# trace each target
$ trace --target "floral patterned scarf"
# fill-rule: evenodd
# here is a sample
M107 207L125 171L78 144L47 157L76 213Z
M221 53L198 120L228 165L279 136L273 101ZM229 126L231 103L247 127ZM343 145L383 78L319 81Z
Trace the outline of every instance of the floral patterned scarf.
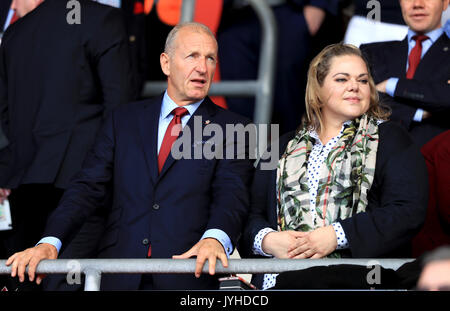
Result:
M279 230L293 230L306 232L311 231L319 227L330 225L338 219L350 218L353 214L365 211L368 203L367 194L371 187L374 177L378 144L378 120L363 115L350 123L344 130L340 138L329 154L319 173L319 183L316 201L316 218L310 210L310 196L308 187L307 172L308 159L312 148L314 139L310 136L309 131L305 126L288 144L284 154L278 163L277 176L278 222Z

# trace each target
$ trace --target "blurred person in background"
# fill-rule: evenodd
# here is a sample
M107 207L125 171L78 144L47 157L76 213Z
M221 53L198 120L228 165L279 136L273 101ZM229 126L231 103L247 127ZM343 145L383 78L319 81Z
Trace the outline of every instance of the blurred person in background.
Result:
M0 150L0 201L9 200L12 219L12 230L0 232L1 247L7 256L27 247L41 238L48 216L56 207L71 179L80 169L85 156L92 144L104 117L115 107L132 99L131 86L133 82L130 66L126 33L121 12L117 9L87 0L78 0L79 6L67 9L67 1L53 0L13 0L11 6L20 19L8 28L4 35L0 49L0 115L1 126L10 144ZM6 284L9 290L39 289L30 283L19 284L16 279L11 279L12 284ZM79 24L70 20L78 14L80 18Z
M411 135L416 143L421 147L434 137L450 128L450 100L450 86L449 82L450 72L450 38L444 30L441 23L441 16L448 6L449 0L399 0L404 20L409 28L406 37L401 41L389 41L361 45L361 49L369 61L374 79L382 101L391 107L392 111L391 119L401 124Z
M298 120L303 114L305 110L303 101L304 95L305 76L312 45L312 38L317 34L328 13L335 16L338 12L338 0L264 0L271 8L275 17L277 32L277 38L274 85L274 92L272 102L272 122L280 125L280 134L294 130L298 125ZM251 7L239 0L225 0L221 23L218 30L219 56L221 67L221 77L222 81L231 80L256 80L258 72L262 33L259 19ZM255 100L251 98L228 97L227 102L228 108L253 120Z

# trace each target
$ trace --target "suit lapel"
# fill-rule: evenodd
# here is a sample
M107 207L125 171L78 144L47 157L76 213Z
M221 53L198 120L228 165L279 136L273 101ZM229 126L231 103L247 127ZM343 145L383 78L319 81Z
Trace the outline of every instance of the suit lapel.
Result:
M147 165L150 175L153 184L156 184L158 176L157 155L157 144L158 130L160 111L161 110L162 96L161 96L149 101L144 107L142 113L138 117L138 123Z
M402 77L406 77L406 68L408 60L408 42L407 36L405 39L399 42L393 49L389 48L385 49L385 53L387 53L386 58L389 61L386 63L391 65L389 67L391 71L390 76L393 77L398 76L402 72ZM388 59L394 59L393 63Z
M424 78L428 77L433 76L433 73L437 68L442 66L448 62L448 58L450 55L449 48L450 50L450 40L444 32L439 38L430 48L421 60L417 68L415 75L416 78Z
M191 148L193 142L195 137L194 132L195 128L194 123L195 117L201 117L202 122L201 127L202 132L203 134L203 129L205 125L205 121L210 119L214 115L217 110L217 108L213 102L207 96L202 103L191 117L185 127L186 128L187 126L190 130L189 134L191 135L190 140L186 140L191 142L191 146L188 147ZM170 152L165 162L161 172L159 175L158 180L162 178L170 168L171 168L175 161ZM182 131L178 139L182 138L185 133L186 132ZM192 152L192 158L194 155Z

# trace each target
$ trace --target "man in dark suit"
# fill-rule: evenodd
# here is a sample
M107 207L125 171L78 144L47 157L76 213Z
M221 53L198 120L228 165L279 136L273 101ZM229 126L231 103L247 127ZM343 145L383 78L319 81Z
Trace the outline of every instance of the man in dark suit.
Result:
M423 145L435 136L450 128L449 120L450 116L450 50L450 39L441 26L441 15L448 5L449 0L426 0L418 1L400 0L403 18L409 27L408 36L402 41L394 41L369 44L360 47L371 65L372 74L377 85L377 89L381 92L381 99L392 108L392 120L399 121L410 133L419 145Z
M71 9L66 9L67 1L51 0L13 0L12 7L20 19L5 31L0 52L0 106L1 126L9 142L8 146L0 151L0 201L9 198L14 229L2 233L1 240L8 256L26 247L41 237L48 216L56 207L71 178L81 169L82 162L92 143L104 117L116 106L131 100L130 86L132 81L126 33L120 10L86 0L78 0L79 5ZM78 14L81 24L73 23L71 14Z
M247 124L248 120L215 105L207 96L216 66L217 56L217 43L212 32L205 26L194 22L176 26L168 36L165 51L160 58L162 70L168 78L168 87L163 96L118 107L106 120L91 151L86 159L82 169L64 195L57 209L49 219L44 236L54 237L55 242L43 243L9 257L7 264L12 266L12 275L24 279L24 267L29 264L29 278L34 281L36 264L42 259L57 257L58 244L65 243L109 192L113 194L113 202L99 248L99 258L186 258L197 256L195 278L190 275L105 275L101 282L103 290L168 289L218 289L218 279L213 275L217 258L227 267L227 258L238 241L249 207L248 188L253 170L252 162L245 155L248 149L241 140L217 139L213 150L223 150L231 145L233 157L207 157L202 151L200 156L178 158L172 145L196 155L198 151L209 149L211 140L205 133L208 125L214 125L217 130L225 131L226 125ZM209 275L200 275L206 259L209 263ZM180 126L183 126L182 136L174 143L180 132ZM35 281L40 282L39 275Z

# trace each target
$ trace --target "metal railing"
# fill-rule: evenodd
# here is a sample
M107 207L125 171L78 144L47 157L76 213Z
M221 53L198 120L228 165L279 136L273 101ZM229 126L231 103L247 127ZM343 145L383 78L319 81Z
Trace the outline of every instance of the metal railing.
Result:
M160 273L172 273L193 274L195 270L195 259L185 259L181 260L167 259L58 259L56 260L45 260L39 263L36 272L40 274L61 274L74 273L74 267L73 262L77 263L77 272L85 275L84 291L100 291L101 275L110 273L115 274L123 273L127 274ZM388 269L397 269L402 265L415 259L328 259L324 258L319 260L307 259L230 259L228 262L228 268L224 268L219 260L216 264L216 273L233 274L276 273L305 269L316 266L325 266L343 264L350 264L364 266L368 267L378 265ZM0 274L11 274L11 268L5 265L6 260L0 260ZM208 273L209 269L206 263L203 268L203 273Z
M277 27L276 20L270 7L265 1L257 0L247 0L260 20L262 31L262 38L259 62L258 75L257 80L243 80L223 81L212 83L209 95L214 96L236 96L255 97L255 111L253 120L255 124L269 124L271 120L275 65L276 49L277 37L276 33ZM159 94L165 90L167 86L167 82L147 81L144 85L142 96L147 97ZM193 21L196 0L183 0L180 22Z

